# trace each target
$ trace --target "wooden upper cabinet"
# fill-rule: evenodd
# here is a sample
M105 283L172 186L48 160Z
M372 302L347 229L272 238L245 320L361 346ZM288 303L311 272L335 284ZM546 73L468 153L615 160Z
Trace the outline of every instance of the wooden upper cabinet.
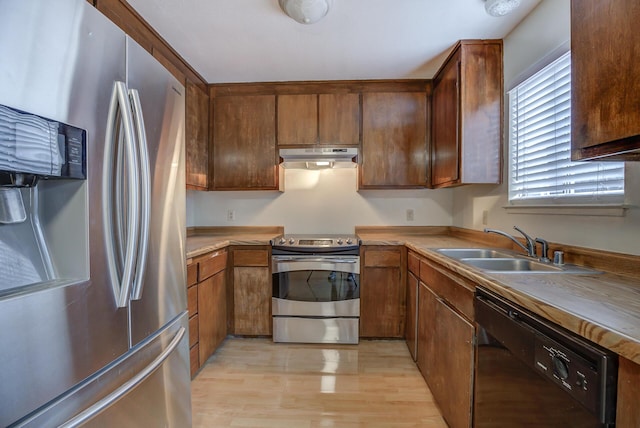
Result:
M573 160L640 160L640 109L638 105L640 97L640 81L637 77L638 57L640 53L640 34L637 30L637 23L640 19L640 4L635 0L571 0L571 58L572 64L571 95L571 140Z
M358 146L360 141L360 98L358 93L322 93L320 94L292 94L278 95L277 102L277 140L279 146L307 146L316 145L339 146Z
M212 150L210 150L210 162L213 166L211 190L278 190L279 180L276 147L276 104L275 95L234 95L230 96L213 96L211 104L212 108Z
M458 134L458 125L459 99L458 86L460 67L459 51L455 56L450 59L439 74L437 83L434 87L432 97L433 106L432 117L432 139L431 182L432 186L438 186L447 183L454 183L459 181L460 145Z
M186 81L186 112L185 137L186 143L186 181L187 187L196 190L207 190L208 184L208 147L209 143L208 139L209 119L209 98L208 93L204 91L196 84L189 80Z
M277 110L277 127L278 145L314 145L317 143L318 127L318 96L315 94L303 94L299 95L279 95L277 101L278 105Z
M356 93L337 93L333 94L318 94L318 112L319 116L318 127L318 143L321 145L329 145L334 146L343 145L357 147L360 143L360 122L361 118L360 95Z
M502 174L503 72L503 53L501 40L460 41L436 75L433 82L431 134L431 187L437 188L476 183L496 184L501 182Z
M425 92L369 92L363 94L362 144L361 163L359 182L359 189L374 188L417 188L426 186L427 160L426 154L427 140L427 96Z

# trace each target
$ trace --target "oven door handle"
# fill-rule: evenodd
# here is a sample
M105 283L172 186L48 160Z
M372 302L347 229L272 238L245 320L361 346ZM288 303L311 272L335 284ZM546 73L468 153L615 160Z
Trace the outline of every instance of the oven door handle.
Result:
M274 274L282 272L301 271L332 271L356 274L359 274L360 265L359 258L352 259L348 258L341 258L305 257L286 257L286 258L272 257L272 271Z
M286 256L284 257L273 257L273 263L285 262L289 263L306 262L332 263L348 263L355 264L359 262L359 258L335 258L319 257L315 258L305 257Z

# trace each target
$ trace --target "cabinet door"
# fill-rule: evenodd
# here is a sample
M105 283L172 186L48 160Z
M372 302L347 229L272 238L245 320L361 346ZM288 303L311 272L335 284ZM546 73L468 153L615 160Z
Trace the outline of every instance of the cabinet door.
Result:
M318 143L322 145L344 145L358 147L360 143L360 120L361 116L360 99L359 94L351 93L338 93L334 94L318 94L318 112L319 116L318 131Z
M198 291L199 345L199 359L202 364L211 356L222 342L226 336L226 290L225 277L226 271L221 271L198 284Z
M458 181L460 172L459 106L459 86L460 58L458 54L449 60L434 83L432 98L433 109L431 151L431 186L437 187Z
M426 382L430 384L434 376L433 371L434 364L433 359L438 352L435 343L435 335L436 313L437 299L435 295L423 282L419 282L418 293L417 332L417 336L416 363Z
M468 40L460 42L434 78L431 149L431 186L435 188L476 183L496 184L501 182L502 174L502 145L503 89L502 40Z
M208 151L209 141L208 137L209 119L209 98L208 94L191 81L187 79L186 86L186 107L185 130L186 154L186 183L188 187L197 190L206 190L208 186Z
M238 335L271 335L272 328L271 309L272 291L270 267L270 252L269 247L237 247L233 251L233 332Z
M359 188L417 188L426 186L427 159L426 154L427 110L425 93L407 92L399 93L363 93L362 154L359 182Z
M435 399L440 407L444 418L451 428L471 427L472 392L473 388L474 343L475 327L440 299L438 299L435 316L437 321L435 325L433 357L431 361L433 365L431 370L432 380L429 384Z
M413 273L409 272L407 276L406 305L405 340L413 360L416 361L417 337L417 316L418 294L419 280Z
M418 365L448 425L453 428L471 427L471 418L473 383L474 345L475 329L473 325L451 308L425 284L421 282L419 290L418 341Z
M275 95L260 95L258 96L222 96L213 98L213 157L211 161L213 165L213 190L278 190L278 184L275 124Z
M617 404L616 425L619 427L636 427L640 426L640 409L638 406L638 399L640 380L640 366L632 361L621 357L619 360L618 385L617 394Z
M640 160L640 110L637 105L640 94L640 81L637 77L637 48L640 44L640 34L637 30L637 23L640 19L640 6L636 0L603 1L599 0L571 0L571 56L572 66L571 99L571 126L572 160L581 160L613 155L609 160Z
M361 305L360 324L360 337L373 337L400 338L404 336L405 314L405 292L406 285L403 280L402 263L402 249L398 248L382 249L368 249L363 246L362 257L364 266L362 270L360 298Z
M279 95L277 99L277 124L278 146L295 145L314 145L317 143L318 127L318 96L315 94L304 94L300 95Z
M271 309L271 305L272 291L270 273L268 267L242 267L234 267L234 324L235 334L240 335L271 335L272 328Z

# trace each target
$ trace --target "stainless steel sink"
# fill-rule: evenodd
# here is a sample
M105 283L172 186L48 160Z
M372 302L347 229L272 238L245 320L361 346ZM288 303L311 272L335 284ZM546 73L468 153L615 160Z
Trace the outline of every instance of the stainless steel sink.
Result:
M506 250L487 248L444 248L435 250L445 256L457 259L476 258L484 259L491 258L500 258L515 257L515 253Z
M603 272L571 264L557 265L540 262L536 260L506 249L486 248L442 248L434 250L443 255L457 260L465 264L469 265L487 272L502 273L556 273L579 274L599 274Z
M510 273L555 273L578 274L597 274L602 272L575 265L567 264L560 266L540 262L533 260L521 258L467 258L459 260L463 263L489 272Z

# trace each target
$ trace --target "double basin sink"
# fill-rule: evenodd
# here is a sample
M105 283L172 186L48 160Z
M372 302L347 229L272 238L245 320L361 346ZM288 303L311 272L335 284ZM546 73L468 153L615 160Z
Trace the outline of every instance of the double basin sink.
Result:
M602 272L588 268L571 264L555 265L552 263L541 262L535 259L519 255L518 253L503 249L481 248L445 248L434 250L443 255L457 260L463 263L487 272L502 273L554 273L577 274L597 274Z

